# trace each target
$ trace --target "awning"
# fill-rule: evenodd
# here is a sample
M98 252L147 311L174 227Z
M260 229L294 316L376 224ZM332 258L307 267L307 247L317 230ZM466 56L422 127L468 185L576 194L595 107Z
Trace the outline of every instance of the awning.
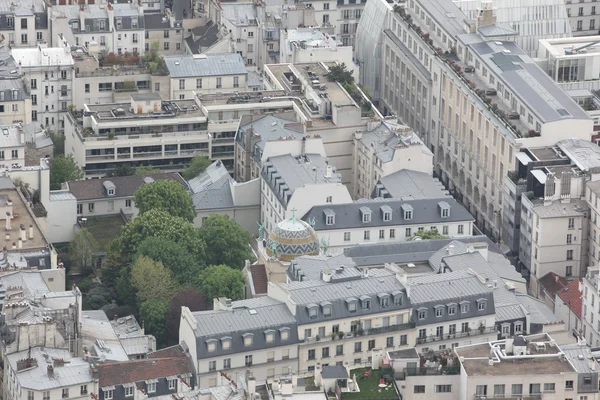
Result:
M523 165L527 166L529 162L533 161L526 153L522 152L518 152L516 153L516 157Z
M538 169L539 170L532 170L531 172L534 177L542 184L545 184L546 182L546 175L543 171Z

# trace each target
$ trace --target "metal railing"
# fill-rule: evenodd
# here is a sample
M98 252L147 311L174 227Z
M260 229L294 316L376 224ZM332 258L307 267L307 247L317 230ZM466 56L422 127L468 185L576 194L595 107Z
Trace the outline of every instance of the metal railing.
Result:
M441 335L435 335L424 337L418 337L416 341L417 345L421 344L458 338L462 338L470 336L474 336L492 333L498 332L497 331L496 327L486 327L482 329L473 329L469 331L465 332L449 333Z
M379 334L384 333L403 331L413 329L416 325L413 321L406 323L366 329L358 329L355 331L344 333L340 339L339 333L331 333L322 337L318 336L310 339L304 339L300 344L313 344L317 342L327 342L337 340L342 340L346 339Z

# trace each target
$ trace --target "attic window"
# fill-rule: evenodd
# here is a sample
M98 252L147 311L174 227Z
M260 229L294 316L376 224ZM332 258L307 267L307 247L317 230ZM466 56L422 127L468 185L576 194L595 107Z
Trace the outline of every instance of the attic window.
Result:
M413 216L413 207L409 204L402 204L401 207L404 215L404 219L407 220L412 220Z
M383 220L386 221L391 221L392 217L392 209L390 206L386 205L382 206L381 205L381 209Z
M109 181L102 182L108 196L114 196L116 191L116 187L113 182Z
M207 348L208 352L212 352L216 351L217 347L217 340L213 339L209 339L208 341L207 339Z
M309 319L313 320L318 318L318 306L315 304L310 304L307 306L309 315Z
M280 331L281 340L284 341L289 339L290 329L291 328L283 327L285 328L281 328Z
M244 341L244 345L245 347L249 347L253 345L253 336L255 336L251 333L247 333L243 335L242 334Z
M271 343L274 341L275 337L275 331L273 330L267 330L263 333L265 333L265 339L266 343Z
M449 218L450 206L447 202L443 201L442 201L438 203L438 205L440 209L440 214L442 218Z
M371 221L371 209L367 207L360 207L360 211L363 224L364 223L370 223Z
M323 212L325 216L326 224L327 225L334 225L335 223L335 212L331 209L325 209Z
M348 306L348 311L351 313L353 313L357 311L357 302L358 302L356 298L349 298L345 300Z
M223 350L227 350L231 348L231 341L232 341L231 337L224 337L221 339L222 345Z

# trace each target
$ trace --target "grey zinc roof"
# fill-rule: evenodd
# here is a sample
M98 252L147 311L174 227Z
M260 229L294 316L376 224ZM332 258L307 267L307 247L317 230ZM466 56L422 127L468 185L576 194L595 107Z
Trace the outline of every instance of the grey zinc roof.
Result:
M517 293L516 295L517 299L523 306L530 315L530 323L543 325L553 323L559 322L559 321L555 314L547 307L545 303L526 294Z
M453 39L455 39L457 35L464 33L464 22L466 16L458 6L452 1L420 0L417 2L420 3L422 8L426 9L436 22L440 25L450 34Z
M136 93L131 95L132 99L136 101L146 101L161 100L161 98L159 94L155 92L151 92L153 93Z
M441 183L430 175L425 173L411 170L403 169L381 178L375 188L373 197L386 197L384 196L377 196L378 185L382 185L382 189L387 190L387 195L392 198L401 199L414 199L416 200L428 198L438 198L449 197Z
M492 292L492 290L480 281L478 277L467 271L460 271L443 274L435 274L412 278L409 281L411 291L410 296L413 306L423 303L427 303L435 301L457 300L467 296L482 295Z
M520 319L524 319L526 317L525 313L522 308L519 304L505 304L499 305L497 304L495 308L496 314L496 322L511 321Z
M49 197L51 201L73 200L76 200L76 197L68 190L56 190L54 191L50 191L50 193Z
M419 355L416 349L417 348L410 348L408 349L398 350L387 353L392 360L397 359L418 359Z
M325 268L329 268L332 273L332 280L339 280L356 278L362 275L362 274L352 259L341 254L331 257L321 255L315 256L303 256L295 258L290 264L287 271L289 278L294 281L299 280L296 276L297 271L301 271L304 280L317 280L321 279L321 271ZM343 271L339 268L343 266Z
M244 75L248 73L241 55L234 53L218 53L216 54L186 55L187 56L168 56L164 58L171 77L172 78L203 77L210 76Z
M194 312L193 314L198 323L195 332L197 337L201 337L212 336L234 332L246 331L295 324L296 320L285 304L280 302L275 304L260 305L250 308L235 308L231 311L221 311L217 310ZM250 314L251 309L256 311L256 313Z
M482 26L476 29L482 36L487 37L513 36L517 36L518 34L513 28L506 24L492 24L488 25Z
M221 6L222 14L222 18L223 18L229 21L234 25L239 26L246 26L250 24L250 20L256 21L257 15L255 3L251 2L237 2L233 3L222 3Z
M159 13L155 14L151 14L145 13L144 15L145 29L148 30L166 30L170 28L170 22L167 16Z
M202 210L232 208L234 204L230 184L231 178L227 170L220 160L211 164L205 171L198 176L187 182L192 192L192 200L196 210Z
M567 139L557 142L557 146L562 150L565 155L583 171L587 171L596 169L600 167L600 147L593 143L594 142L577 139Z
M297 122L279 117L269 114L251 121L240 127L240 130L245 134L260 135L260 140L255 145L262 149L264 149L266 142L276 140L283 138L288 138L292 137L296 139L300 139L306 135L304 133L290 128L289 125Z
M444 199L450 206L449 217L442 218L438 204L441 199L427 199L406 201L397 199L385 199L361 200L345 204L331 204L323 206L314 206L302 219L306 221L314 217L316 223L314 227L315 231L342 229L402 225L416 225L437 223L466 222L474 220L470 213L454 199L446 198ZM324 214L324 209L331 209L335 214L334 224L328 226ZM379 208L386 205L394 209L390 220L385 222L383 213ZM360 212L361 208L367 208L371 210L371 221L364 224ZM408 204L414 209L412 219L406 220L401 207Z
M425 146L418 136L414 133L410 127L403 125L383 121L378 126L371 130L363 132L360 140L367 148L373 148L377 156L383 163L390 162L394 159L396 149L412 146L421 146L423 153L432 154L430 150Z
M323 379L348 379L348 372L343 365L330 365L322 367L321 375Z
M587 346L581 346L577 344L566 344L564 345L560 345L560 350L562 351L578 373L592 374L596 374L598 369L598 363L592 356L591 352L591 348ZM590 368L590 360L594 360L594 369ZM581 359L580 356L584 356Z

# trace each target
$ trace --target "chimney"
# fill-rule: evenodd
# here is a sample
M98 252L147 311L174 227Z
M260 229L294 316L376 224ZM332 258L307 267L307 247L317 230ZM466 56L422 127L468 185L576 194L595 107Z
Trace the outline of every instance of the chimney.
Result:
M252 398L253 394L256 393L256 381L254 377L249 377L247 382L247 386L248 392L251 398Z
M293 394L293 389L292 380L290 379L285 379L281 381L281 393L282 397L291 397Z
M24 225L22 223L20 226L20 240L25 241L27 240L27 233Z
M23 242L21 238L19 238L17 242L18 244L18 249L22 249L22 246Z
M107 12L109 24L109 30L110 32L114 32L115 31L114 20L114 10L110 2L107 5Z
M81 31L85 31L85 7L84 5L80 5L80 10L79 14L80 20L80 27Z
M231 301L232 300L224 297L219 298L213 299L213 310L230 311L232 308Z
M334 168L330 165L327 165L326 170L326 178L331 178L333 174L332 175L333 169Z
M33 225L30 225L29 228L29 240L33 240L33 234L34 230Z
M6 226L5 226L7 231L11 230L11 214L10 212L6 212Z
M12 249L15 250L16 248L16 244L14 241L12 244Z
M54 375L54 367L51 365L47 365L47 371L48 377L52 378Z

